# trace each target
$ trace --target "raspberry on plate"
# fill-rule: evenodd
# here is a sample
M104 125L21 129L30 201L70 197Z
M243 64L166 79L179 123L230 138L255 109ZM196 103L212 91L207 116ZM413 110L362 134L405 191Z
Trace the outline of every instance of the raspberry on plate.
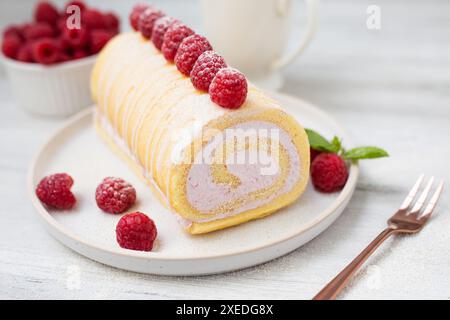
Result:
M178 20L172 17L168 16L164 16L156 20L154 25L153 27L152 36L151 40L157 49L161 50L161 46L162 48L164 34L165 34L169 27L175 23L179 22Z
M40 201L46 205L53 208L61 210L67 210L72 209L76 202L76 198L70 190L74 182L71 176L65 173L58 173L46 177L41 180L38 185L36 189L36 194Z
M129 209L135 202L136 198L136 192L133 186L124 180L119 178L107 177L102 182L96 189L96 200L98 207L104 211L109 213L116 214L122 213Z
M166 15L161 11L151 7L149 8L148 8L140 14L138 21L138 29L141 33L144 38L149 39L151 38L154 24L156 20Z
M51 25L56 25L57 22L60 16L58 11L51 3L44 1L40 1L37 5L35 9L34 16L36 22L43 22L48 23Z
M185 25L181 23L175 23L169 27L164 35L162 48L161 49L164 56L168 61L173 62L178 49L183 40L190 35L194 34L194 31Z
M202 53L195 63L192 70L190 74L191 81L196 89L208 92L211 83L214 78L219 70L228 67L223 57L217 53L213 51L207 51Z
M139 212L135 212L124 215L119 221L116 227L116 239L121 248L140 251L151 251L153 248L154 242L157 236L157 229L154 221L144 214Z
M312 182L314 186L317 190L322 192L329 193L341 190L346 183L348 176L348 170L345 161L339 155L332 153L321 153L316 157L312 163L311 168L311 174Z
M150 7L149 5L142 3L138 4L136 4L133 8L129 16L129 18L130 24L135 31L138 31L138 23L140 15L148 8Z
M95 54L99 52L115 34L113 32L102 30L94 30L91 32L90 43L90 50L91 54Z
M206 38L197 34L195 34L185 38L181 43L178 49L174 60L177 67L180 72L187 76L189 76L195 63L201 54L207 51L212 50L212 46Z
M2 53L7 57L12 59L16 59L18 53L21 47L22 43L21 39L19 37L12 35L5 37L2 42Z
M248 89L247 81L244 75L238 70L231 68L225 68L218 71L211 84L209 89L209 93L212 101L222 107L230 109L236 109L242 106L246 100Z
M310 148L310 161L311 165L313 161L320 153L321 155L321 152L312 148Z
M43 38L52 38L55 34L54 28L50 25L48 23L40 22L42 23L38 23L30 25L25 29L23 34L25 39L28 41L33 40L35 40Z
M55 40L47 38L37 40L33 43L32 48L32 53L33 59L37 62L42 64L47 65L53 64L59 61L61 52L61 48L60 47Z

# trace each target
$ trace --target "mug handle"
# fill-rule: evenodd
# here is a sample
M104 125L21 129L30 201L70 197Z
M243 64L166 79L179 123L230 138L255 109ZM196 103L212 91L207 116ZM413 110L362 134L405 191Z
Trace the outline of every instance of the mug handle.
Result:
M293 62L305 49L308 44L312 38L315 32L317 26L318 14L319 0L305 0L307 8L308 14L307 28L304 34L300 43L294 51L279 59L272 64L272 70L276 70L284 67ZM277 0L280 8L288 3L284 0Z

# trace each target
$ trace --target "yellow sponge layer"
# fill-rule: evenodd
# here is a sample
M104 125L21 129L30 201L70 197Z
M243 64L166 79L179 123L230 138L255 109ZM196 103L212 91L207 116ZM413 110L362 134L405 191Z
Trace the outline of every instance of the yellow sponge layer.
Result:
M250 85L246 103L238 110L224 109L212 103L208 94L195 90L189 79L181 74L174 65L167 62L156 48L137 33L129 33L117 36L102 50L92 73L91 84L92 95L97 104L96 128L100 135L128 164L140 177L150 185L160 201L169 209L179 216L185 229L192 234L201 234L237 225L255 219L264 217L294 202L304 191L309 177L309 146L306 133L296 120L281 109L277 102L268 97L256 87ZM199 205L202 199L192 198L191 181L197 155L210 146L216 137L230 129L253 124L263 124L283 132L285 141L275 140L271 137L260 138L256 146L245 145L241 151L253 148L257 150L275 145L279 151L276 159L279 166L276 177L257 177L258 181L268 179L260 189L257 185L247 185L244 175L231 172L225 162L212 163L203 174L213 189L230 191L234 196L224 196L223 202L214 199L219 205L210 208L208 203ZM227 159L240 150L233 148L233 144L226 141L213 154L219 154L218 150L226 150L223 156Z

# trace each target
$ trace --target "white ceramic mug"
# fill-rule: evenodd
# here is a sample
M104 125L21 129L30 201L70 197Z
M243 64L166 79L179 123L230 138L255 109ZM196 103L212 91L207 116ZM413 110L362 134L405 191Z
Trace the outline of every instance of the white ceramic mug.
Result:
M295 50L290 53L285 53L290 36L293 15L292 0L202 0L204 22L206 33L215 50L225 57L228 64L243 71L252 81L261 86L270 89L279 89L282 85L282 78L277 71L291 63L302 53L313 36L316 26L319 0L305 0L308 12L306 30Z

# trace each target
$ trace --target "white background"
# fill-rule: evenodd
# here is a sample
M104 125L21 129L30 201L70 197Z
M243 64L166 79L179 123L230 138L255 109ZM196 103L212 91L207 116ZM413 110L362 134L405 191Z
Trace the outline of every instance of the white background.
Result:
M11 96L7 80L0 70L0 298L87 298L161 299L172 298L205 299L214 298L309 299L385 227L385 221L401 202L407 190L420 173L434 174L450 183L450 2L446 0L406 0L400 1L322 0L320 26L317 36L302 58L284 72L286 84L281 91L306 99L333 115L348 129L358 143L382 146L390 152L391 158L363 162L361 176L355 195L347 209L334 225L313 241L289 255L264 265L230 274L190 278L177 278L142 275L118 270L90 261L67 249L51 238L40 224L26 193L26 173L32 155L62 121L29 116L17 108ZM450 299L450 230L449 193L445 190L434 218L421 234L389 240L366 265L341 297L351 299L433 299ZM200 8L197 1L167 0L154 2L168 13L180 18L201 32ZM30 18L32 1L2 0L0 4L0 27ZM122 15L124 29L128 29L127 15L135 1L88 1L98 7L114 9ZM366 10L369 4L380 5L382 12L382 28L377 32L366 28ZM294 34L304 22L299 13ZM301 10L301 1L296 1L296 9Z

